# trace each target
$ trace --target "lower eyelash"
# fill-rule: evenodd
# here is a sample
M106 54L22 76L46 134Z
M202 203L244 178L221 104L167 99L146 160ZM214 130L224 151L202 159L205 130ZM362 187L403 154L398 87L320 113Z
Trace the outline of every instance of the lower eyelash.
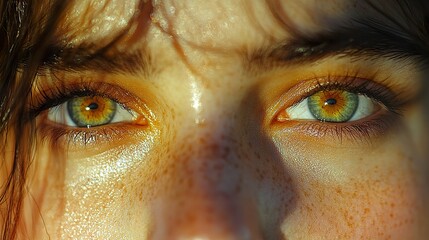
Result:
M68 127L61 124L52 122L47 120L47 112L39 116L40 118L37 124L38 135L41 139L43 141L50 145L53 149L57 149L65 147L70 148L82 149L82 147L98 147L102 144L105 144L120 141L126 136L136 136L142 139L145 137L144 134L150 126L146 125L134 124L130 122L118 123L96 127L86 128L82 128Z
M286 131L292 134L298 134L315 138L326 138L328 141L331 140L335 143L343 143L343 141L348 141L360 143L366 143L371 144L374 140L379 139L383 135L387 134L389 129L391 129L393 125L397 123L400 118L400 115L384 109L370 117L358 121L341 123L330 123L314 121L291 121L287 123L289 126ZM273 126L280 129L279 131L285 131L284 123L278 123Z

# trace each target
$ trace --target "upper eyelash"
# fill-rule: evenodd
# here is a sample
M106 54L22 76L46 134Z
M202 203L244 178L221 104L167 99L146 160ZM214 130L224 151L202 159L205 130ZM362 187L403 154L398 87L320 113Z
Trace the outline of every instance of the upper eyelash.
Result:
M388 110L399 115L402 111L402 106L406 104L407 101L402 100L398 98L398 95L391 91L389 87L378 84L371 80L363 80L364 78L359 77L356 75L350 76L344 75L346 76L330 76L323 78L317 78L322 80L317 80L317 84L306 91L306 93L299 98L292 106L299 104L303 100L320 91L341 90L364 95L380 103L385 106Z
M91 96L98 96L105 97L111 99L119 104L127 110L131 109L127 105L128 102L123 99L118 99L115 95L119 92L118 87L108 84L100 82L78 82L80 83L64 86L66 85L60 85L62 86L55 85L51 88L46 90L40 91L40 94L34 97L29 105L28 110L32 118L36 117L39 114L45 110L59 105L71 99L76 97Z

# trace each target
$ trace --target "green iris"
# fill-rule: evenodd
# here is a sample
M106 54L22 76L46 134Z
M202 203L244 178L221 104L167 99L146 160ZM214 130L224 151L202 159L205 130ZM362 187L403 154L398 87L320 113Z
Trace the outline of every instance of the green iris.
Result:
M116 112L116 102L108 98L103 97L99 96L86 96L84 97L80 97L74 98L68 101L67 106L68 113L73 122L79 127L90 127L102 125L110 123L114 117Z
M328 122L346 122L350 120L353 116L358 108L359 102L359 98L358 94L353 93L341 90L333 90L329 91L320 91L312 95L308 99L308 107L312 115L317 119L321 121Z

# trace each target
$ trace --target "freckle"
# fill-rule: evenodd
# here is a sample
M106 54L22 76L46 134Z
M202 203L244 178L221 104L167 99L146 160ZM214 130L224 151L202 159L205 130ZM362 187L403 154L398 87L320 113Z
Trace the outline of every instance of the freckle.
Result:
M306 191L304 191L303 194L305 197L309 197L311 195Z
M342 190L339 188L337 188L335 189L336 193L341 194L342 194Z
M364 211L365 216L366 215L369 214L370 210L369 208L365 208Z

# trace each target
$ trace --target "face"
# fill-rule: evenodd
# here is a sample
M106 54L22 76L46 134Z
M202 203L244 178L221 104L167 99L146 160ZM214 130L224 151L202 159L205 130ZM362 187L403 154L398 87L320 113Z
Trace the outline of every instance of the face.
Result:
M74 60L53 63L37 77L33 87L34 105L38 107L35 154L28 179L28 192L23 208L22 235L58 239L396 239L414 239L423 236L428 215L427 174L428 168L427 127L424 123L426 109L421 92L426 91L424 70L417 54L412 53L397 39L380 31L373 31L365 21L371 20L393 28L398 27L373 6L362 1L246 1L179 1L171 0L151 2L87 0L74 2L63 15L55 33L55 46ZM391 4L380 5L402 25L408 21Z

